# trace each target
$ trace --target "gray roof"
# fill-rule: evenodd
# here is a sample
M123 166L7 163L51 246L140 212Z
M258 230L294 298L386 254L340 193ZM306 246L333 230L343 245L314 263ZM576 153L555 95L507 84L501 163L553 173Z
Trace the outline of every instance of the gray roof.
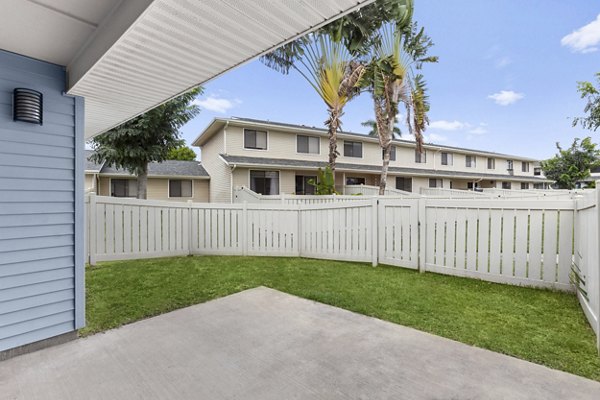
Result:
M240 121L250 123L266 124L288 128L305 129L309 129L323 133L329 132L325 129L312 126L293 124L248 118L238 117L232 117L231 121ZM460 151L463 151L505 157L509 159L514 158L521 160L534 161L539 161L533 158L488 151L451 146L435 144L436 143L425 143L426 146L434 146L438 148ZM352 135L365 138L377 139L366 134L346 131L340 131L340 133L347 135ZM412 145L416 142L402 139L393 139L393 142L398 143L402 143Z
M92 150L86 150L86 164L85 171L99 173L103 167L104 163L98 164L90 160L90 156L95 152Z
M162 162L153 162L148 165L148 176L174 176L197 177L208 178L209 175L200 162L196 161L167 160ZM97 164L90 161L89 158L94 151L86 150L86 157L87 161L86 168L86 172L94 172L102 174L127 176L131 175L128 171L104 164Z
M469 178L477 179L482 178L494 180L502 180L537 181L544 182L549 181L545 178L536 176L519 176L481 173L473 172L447 171L441 170L398 167L389 166L389 172L408 175L414 175L444 177ZM328 162L285 159L279 159L255 157L235 156L221 154L221 156L228 164L253 165L267 167L284 167L307 168L324 168ZM337 163L336 168L342 170L370 171L378 173L381 171L381 165L368 165L344 163Z
M201 163L197 161L166 160L162 162L153 162L148 165L148 176L173 176L206 177L210 177L206 170L202 167ZM120 175L131 175L128 171L105 165L101 170L101 174Z

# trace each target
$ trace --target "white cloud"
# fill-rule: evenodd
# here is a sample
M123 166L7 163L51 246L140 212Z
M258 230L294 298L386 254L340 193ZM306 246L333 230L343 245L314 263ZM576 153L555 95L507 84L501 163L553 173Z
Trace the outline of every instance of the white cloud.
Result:
M480 135L484 134L488 132L486 128L485 130L484 124L481 125L469 130L468 133L476 135Z
M488 98L493 100L499 105L506 106L514 103L523 98L524 94L511 91L503 90L499 92L488 96Z
M437 121L433 121L429 124L429 128L450 131L460 130L463 129L469 125L467 124L456 120L454 121L439 120Z
M501 69L513 63L511 58L507 56L504 56L495 60L495 66L497 69Z
M447 141L447 137L445 137L445 136L433 133L431 133L429 134L424 136L424 141L430 143L443 142Z
M230 100L223 98L219 98L212 95L204 99L196 99L193 103L204 109L215 112L220 113L225 113L232 108L237 104L241 103L241 101L236 99L234 100Z
M595 20L565 36L561 40L561 45L569 47L573 52L584 53L596 52L600 43L600 13Z

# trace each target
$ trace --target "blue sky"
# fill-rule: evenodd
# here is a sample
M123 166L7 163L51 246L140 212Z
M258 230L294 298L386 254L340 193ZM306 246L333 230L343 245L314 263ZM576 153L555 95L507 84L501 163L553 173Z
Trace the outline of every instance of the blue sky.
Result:
M594 73L600 72L600 1L592 0L458 0L452 1L430 0L416 0L415 19L424 27L435 43L431 53L440 57L439 63L426 66L423 70L429 89L431 103L430 124L425 137L430 142L547 159L554 154L556 141L567 146L576 137L592 136L597 143L600 139L590 132L571 127L570 117L582 115L584 104L576 91L576 81L594 79ZM327 116L324 104L304 79L294 71L283 75L266 67L257 60L236 69L206 84L204 95L197 100L202 109L199 116L182 128L183 136L189 144L214 117L238 116L322 127ZM342 129L347 131L366 132L360 123L373 117L370 95L365 93L346 106Z

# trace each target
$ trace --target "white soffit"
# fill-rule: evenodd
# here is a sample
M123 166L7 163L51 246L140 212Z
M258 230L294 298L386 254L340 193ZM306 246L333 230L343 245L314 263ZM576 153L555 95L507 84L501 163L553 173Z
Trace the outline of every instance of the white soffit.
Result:
M85 97L85 127L86 139L99 134L183 92L196 85L201 84L231 69L360 7L374 0L154 0L107 50L92 41L88 47L98 49L96 58L84 53L68 66L70 85L69 94Z

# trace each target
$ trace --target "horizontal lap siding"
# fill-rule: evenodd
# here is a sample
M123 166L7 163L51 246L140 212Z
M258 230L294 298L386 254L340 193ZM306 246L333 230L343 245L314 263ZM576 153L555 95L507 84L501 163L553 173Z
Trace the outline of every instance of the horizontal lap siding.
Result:
M71 331L75 328L75 215L75 99L62 95L64 88L64 71L59 67L0 52L0 150L0 351L40 340ZM25 87L40 91L44 96L44 122L42 126L12 121L12 90L16 87Z

